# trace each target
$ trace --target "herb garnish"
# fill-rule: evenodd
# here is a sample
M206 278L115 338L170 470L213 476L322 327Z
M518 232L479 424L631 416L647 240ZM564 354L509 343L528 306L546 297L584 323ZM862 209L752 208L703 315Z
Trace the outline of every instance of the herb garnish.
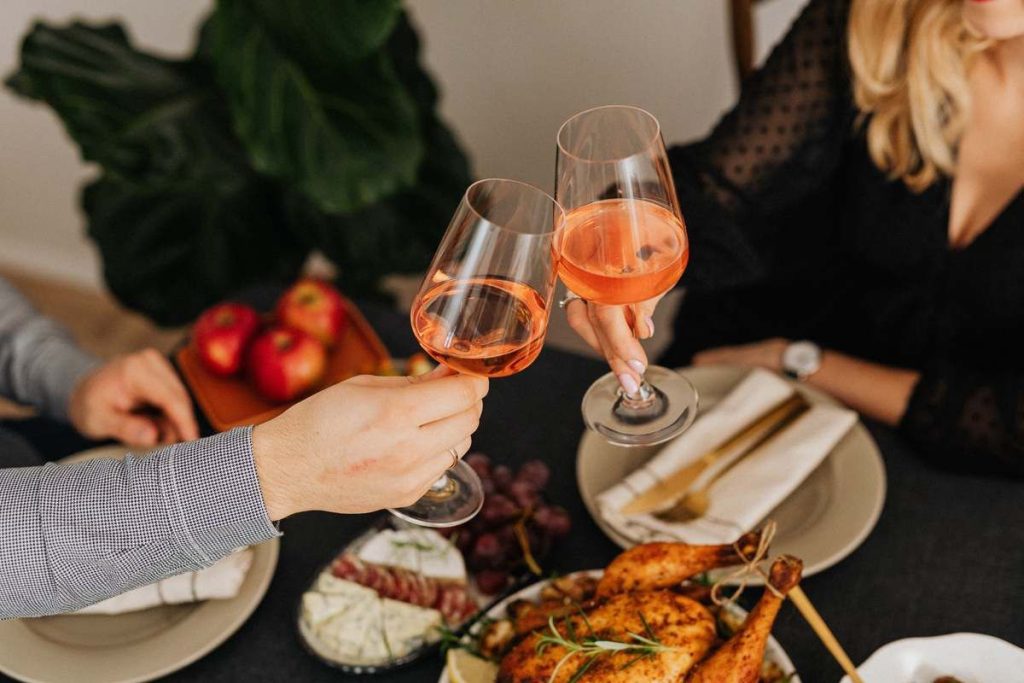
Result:
M586 660L567 682L576 683L596 661L598 657L623 652L633 652L636 656L621 667L627 668L642 659L678 649L661 643L642 612L638 614L644 626L644 635L626 631L628 643L599 637L594 631L585 613L581 611L581 615L589 633L581 638L577 635L575 627L568 616L564 620L566 635L562 635L556 627L554 617L548 618L549 632L541 636L536 647L537 654L541 654L549 647L556 646L564 648L567 652L556 665L549 678L549 683L553 683L561 667L573 656L582 656Z

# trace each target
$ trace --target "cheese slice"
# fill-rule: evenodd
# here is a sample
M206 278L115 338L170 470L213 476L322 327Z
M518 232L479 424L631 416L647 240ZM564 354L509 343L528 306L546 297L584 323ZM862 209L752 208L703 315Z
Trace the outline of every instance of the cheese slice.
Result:
M303 594L302 599L303 618L308 625L314 628L324 622L345 612L365 599L361 596L349 595L329 595L312 591Z
M454 545L438 533L429 529L418 529L396 530L387 529L376 534L365 542L358 550L358 557L365 562L403 568L419 573L424 576L449 581L466 582L467 573L462 555Z
M363 601L339 615L324 622L315 632L321 641L337 654L340 661L354 664L383 662L388 660L387 652L380 637L382 618L382 608L380 599L375 597L369 600Z
M360 596L366 599L376 596L376 592L372 589L351 581L340 579L332 575L329 570L321 572L315 586L315 590L321 593L333 595L345 595Z
M443 617L439 611L392 600L387 599L383 601L383 622L384 632L394 657L398 658L408 654L428 643L436 642L440 637L440 629L443 623Z

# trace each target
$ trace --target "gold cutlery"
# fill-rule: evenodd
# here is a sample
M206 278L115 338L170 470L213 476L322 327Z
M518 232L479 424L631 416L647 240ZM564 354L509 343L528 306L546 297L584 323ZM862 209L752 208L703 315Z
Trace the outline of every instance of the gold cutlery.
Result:
M705 515L710 505L709 491L712 486L736 467L774 438L778 436L799 419L810 407L804 400L789 407L788 411L780 416L778 420L767 427L734 459L714 475L699 489L686 492L682 498L670 508L654 515L660 519L670 522L687 522Z
M806 400L798 393L794 393L755 417L734 434L689 465L683 467L639 495L621 508L622 514L631 515L648 513L663 507L667 504L678 499L701 474L724 457L741 449L746 452L760 443L759 437L800 407L806 408Z

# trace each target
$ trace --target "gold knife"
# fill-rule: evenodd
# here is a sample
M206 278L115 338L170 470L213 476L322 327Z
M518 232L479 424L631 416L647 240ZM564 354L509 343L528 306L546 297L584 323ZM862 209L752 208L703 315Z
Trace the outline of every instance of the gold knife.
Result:
M621 513L626 515L643 514L657 510L681 497L692 483L707 469L725 456L738 450L746 452L758 447L774 432L777 425L784 422L795 414L806 409L807 405L806 401L798 392L769 408L742 427L738 432L704 454L699 459L675 472L635 498L621 508Z

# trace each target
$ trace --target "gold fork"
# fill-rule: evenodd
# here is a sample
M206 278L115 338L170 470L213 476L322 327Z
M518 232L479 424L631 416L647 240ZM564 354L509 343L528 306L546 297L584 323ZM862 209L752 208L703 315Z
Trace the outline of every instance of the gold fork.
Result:
M758 451L773 438L776 437L809 410L809 404L802 402L797 405L782 419L768 429L742 453L708 480L701 488L688 492L676 503L671 507L654 515L660 519L669 522L687 522L704 516L710 505L709 490L719 480L749 456Z

